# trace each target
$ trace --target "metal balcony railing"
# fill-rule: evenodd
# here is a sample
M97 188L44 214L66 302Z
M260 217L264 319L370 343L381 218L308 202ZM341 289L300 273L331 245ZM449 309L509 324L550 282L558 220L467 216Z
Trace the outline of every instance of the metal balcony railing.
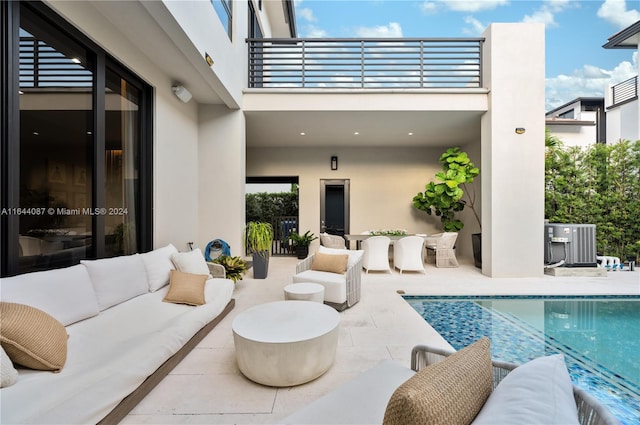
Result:
M484 39L480 38L450 39L446 38L430 39L403 38L399 39L247 39L249 55L249 88L349 88L372 89L417 88L482 88L482 47Z
M612 87L612 106L617 105L626 101L638 98L638 76L635 76L616 85Z

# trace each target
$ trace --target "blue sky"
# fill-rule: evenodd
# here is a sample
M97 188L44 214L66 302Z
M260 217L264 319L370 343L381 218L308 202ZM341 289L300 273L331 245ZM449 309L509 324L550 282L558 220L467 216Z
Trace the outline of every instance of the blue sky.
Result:
M603 96L607 82L617 83L637 75L637 50L602 49L602 45L617 32L640 20L640 0L419 0L295 0L298 37L478 37L492 22L544 22L546 30L546 109L550 110L578 97Z

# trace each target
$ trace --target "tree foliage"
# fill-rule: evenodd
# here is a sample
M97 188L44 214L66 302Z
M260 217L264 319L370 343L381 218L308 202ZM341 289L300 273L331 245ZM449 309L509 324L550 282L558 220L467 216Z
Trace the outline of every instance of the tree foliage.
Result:
M474 197L468 192L466 184L471 183L480 171L470 160L466 152L460 151L459 147L449 148L438 160L442 166L442 171L435 174L436 182L429 182L425 187L425 191L415 195L413 199L413 206L421 211L438 216L443 224L443 230L449 232L456 232L463 228L464 224L454 215L468 205L473 211L480 226L480 220L474 208ZM468 199L462 199L466 193Z
M246 194L246 222L257 221L273 223L275 217L286 216L298 216L298 193L294 191L291 192L275 193L268 193L264 192L252 194Z
M597 144L585 148L577 147L566 147L559 143L552 144L546 143L545 168L545 216L553 223L596 224L596 248L599 253L625 258L629 256L637 256L640 252L640 142L622 141L614 144Z

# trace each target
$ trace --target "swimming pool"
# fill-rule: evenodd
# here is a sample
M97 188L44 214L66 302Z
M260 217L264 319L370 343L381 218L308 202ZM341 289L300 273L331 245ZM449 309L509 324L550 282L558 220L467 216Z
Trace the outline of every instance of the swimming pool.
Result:
M573 382L601 400L623 424L637 424L640 412L640 296L404 296L404 299L439 333L456 349L461 349L483 336L490 337L493 359L517 363L523 363L537 357L563 352Z

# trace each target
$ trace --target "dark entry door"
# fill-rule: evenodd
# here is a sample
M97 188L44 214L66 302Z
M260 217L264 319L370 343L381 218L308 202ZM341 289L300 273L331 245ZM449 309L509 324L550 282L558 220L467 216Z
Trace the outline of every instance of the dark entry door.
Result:
M342 236L349 233L349 179L339 179L333 180L321 179L320 231Z

